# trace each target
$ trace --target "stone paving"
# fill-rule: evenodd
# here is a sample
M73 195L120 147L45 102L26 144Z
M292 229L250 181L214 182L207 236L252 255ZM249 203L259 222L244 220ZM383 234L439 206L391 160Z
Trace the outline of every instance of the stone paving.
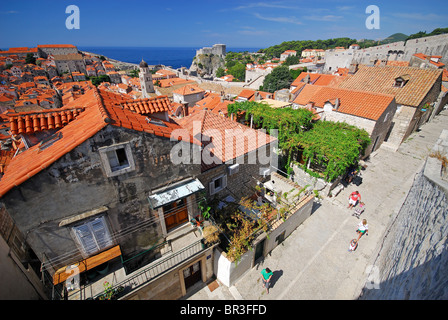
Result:
M363 182L360 186L350 185L333 198L325 198L313 208L313 214L259 264L244 274L232 287L228 288L218 282L208 286L202 285L202 288L187 295L185 300L322 300L351 300L357 298L367 279L367 272L380 247L385 232L391 219L396 215L405 199L416 174L422 168L427 156L443 130L448 128L448 110L444 110L430 122L423 125L420 131L412 134L400 147L396 152L382 148L373 153L367 162L367 169L362 171ZM359 190L367 208L361 217L367 219L369 227L369 234L362 237L356 250L352 252L348 251L350 240L356 237L356 227L360 220L352 215L352 211L347 208L349 193ZM268 266L274 273L273 284L268 295L262 287L259 271Z

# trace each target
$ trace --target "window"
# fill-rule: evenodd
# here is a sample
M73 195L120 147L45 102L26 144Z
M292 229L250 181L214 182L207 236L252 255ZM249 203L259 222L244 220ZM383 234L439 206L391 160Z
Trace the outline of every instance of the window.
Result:
M112 173L113 172L129 167L129 162L127 158L125 148L123 148L125 147L110 151L107 152L107 158L108 158Z
M227 184L227 175L223 175L219 177L212 180L209 184L209 191L210 195L212 195L226 188Z
M120 144L106 147L99 149L100 154L106 174L109 177L118 175L127 172L135 170L135 166L129 142L124 144Z
M398 87L400 88L402 87L409 81L410 77L409 75L405 75L395 78L394 87Z
M84 224L73 227L73 231L77 242L81 250L84 257L90 256L112 245L113 244L111 236L104 216L85 222Z

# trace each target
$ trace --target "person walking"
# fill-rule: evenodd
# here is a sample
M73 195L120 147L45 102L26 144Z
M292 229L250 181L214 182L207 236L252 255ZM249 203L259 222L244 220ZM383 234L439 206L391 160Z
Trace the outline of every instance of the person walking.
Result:
M364 219L358 224L358 228L356 232L358 233L358 237L356 241L358 242L362 235L364 234L368 235L368 226L367 221L368 220Z
M266 288L266 293L269 294L269 291L270 283L273 273L269 268L266 268L261 271L262 277L263 287Z
M350 209L354 207L357 203L359 201L361 201L361 196L359 192L358 191L353 191L349 197L349 204L348 208Z
M358 246L357 241L356 239L352 239L350 242L349 248L348 251L351 252L356 250L357 246Z

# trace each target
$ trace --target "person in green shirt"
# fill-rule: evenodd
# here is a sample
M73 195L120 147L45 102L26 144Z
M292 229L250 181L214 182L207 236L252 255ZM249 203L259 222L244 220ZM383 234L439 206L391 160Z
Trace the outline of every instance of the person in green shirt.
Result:
M269 268L266 268L261 271L262 277L263 287L267 289L266 290L267 294L269 294L269 291L270 283L273 273Z

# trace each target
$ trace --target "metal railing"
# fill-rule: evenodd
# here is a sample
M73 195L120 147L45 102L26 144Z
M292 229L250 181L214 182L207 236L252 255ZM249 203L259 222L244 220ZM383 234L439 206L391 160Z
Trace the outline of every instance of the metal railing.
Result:
M119 293L118 298L122 297L161 275L172 269L181 263L195 256L208 248L201 239L182 249L158 260L143 270L137 271L133 276L132 274L126 279L112 286L111 290ZM105 294L103 292L94 296L93 299L99 298Z

